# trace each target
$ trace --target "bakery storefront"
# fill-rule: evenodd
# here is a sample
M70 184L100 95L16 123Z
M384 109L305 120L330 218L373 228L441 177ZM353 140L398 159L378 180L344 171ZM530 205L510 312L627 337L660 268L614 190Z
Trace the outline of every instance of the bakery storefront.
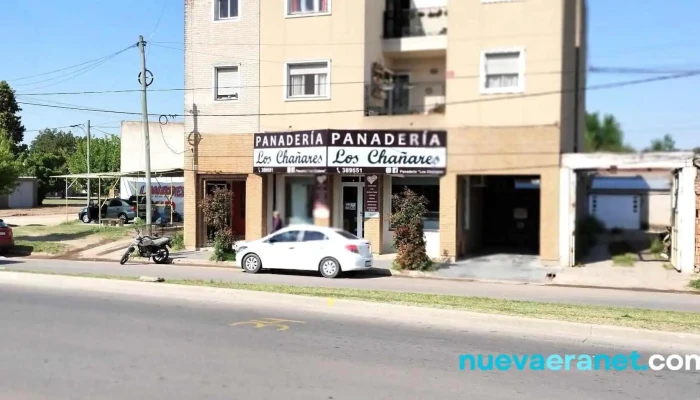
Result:
M423 219L429 253L439 253L439 179L446 173L446 131L346 130L326 129L322 130L256 133L254 140L254 169L256 174L268 176L268 210L279 211L286 224L312 223L318 225L342 228L360 237L370 240L374 253L391 253L393 236L389 220L391 212L391 196L408 188L427 197L429 214Z

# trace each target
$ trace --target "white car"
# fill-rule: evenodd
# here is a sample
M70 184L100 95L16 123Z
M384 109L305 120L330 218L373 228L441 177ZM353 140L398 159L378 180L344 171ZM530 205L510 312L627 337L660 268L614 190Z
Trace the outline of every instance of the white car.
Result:
M272 234L257 240L242 243L238 246L236 259L239 260L239 266L247 272L256 273L263 269L278 269L319 271L324 277L335 278L342 272L365 270L372 268L373 259L370 243L342 229L321 227L310 225L293 225L277 231Z

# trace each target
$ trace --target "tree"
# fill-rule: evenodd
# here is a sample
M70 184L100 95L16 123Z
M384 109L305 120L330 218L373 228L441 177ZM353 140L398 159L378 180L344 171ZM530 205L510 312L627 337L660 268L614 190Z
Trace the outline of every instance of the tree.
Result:
M424 196L419 195L407 188L403 192L392 195L392 206L394 210L390 217L390 224L395 227L393 243L397 251L397 256L395 260L395 265L398 269L419 270L427 270L431 269L433 264L431 259L426 255L426 245L423 227L423 218L427 213L427 200Z
M700 147L696 147L692 149L693 153L696 155L700 155Z
M120 171L120 153L121 147L120 138L115 135L106 135L105 137L99 138L91 138L90 145L90 172L94 173L99 172L116 172ZM71 174L81 174L87 172L87 139L79 136L76 140L76 148L73 153L67 160L68 169ZM75 182L76 189L84 189L84 182ZM103 189L105 194L109 188L106 184Z
M234 194L229 190L221 188L215 188L212 193L208 194L200 203L200 209L204 218L204 222L214 235L214 251L212 257L213 261L224 261L229 259L228 255L234 254L231 249L234 239L234 234L229 225L230 212Z
M76 151L77 143L77 138L70 132L65 132L54 129L43 129L32 142L28 151L22 157L22 163L25 173L29 175L34 176L38 179L39 185L38 194L39 202L43 201L47 194L53 192L62 192L64 189L63 182L51 177L53 176L65 174L69 173L68 160Z
M660 139L656 139L652 140L650 148L645 149L645 151L654 152L671 152L678 151L675 146L675 141L670 134L666 134Z
M0 195L13 192L17 186L17 182L20 175L20 169L12 150L12 144L6 133L0 128Z
M624 134L620 125L614 116L608 114L604 115L602 121L598 112L594 113L586 113L586 130L584 138L585 142L585 148L587 152L594 152L598 151L607 152L617 152L626 153L636 151L629 145L624 143Z
M9 140L12 153L17 156L21 153L26 150L26 145L21 145L24 138L25 128L22 124L19 114L21 110L15 98L15 93L5 80L0 81L0 131L4 131L4 133Z

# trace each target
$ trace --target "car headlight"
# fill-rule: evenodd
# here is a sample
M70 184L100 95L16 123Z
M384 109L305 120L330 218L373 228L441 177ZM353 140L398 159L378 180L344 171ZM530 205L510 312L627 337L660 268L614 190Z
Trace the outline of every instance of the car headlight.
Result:
M239 247L238 247L237 251L240 252L248 248L246 247L248 246L241 246Z

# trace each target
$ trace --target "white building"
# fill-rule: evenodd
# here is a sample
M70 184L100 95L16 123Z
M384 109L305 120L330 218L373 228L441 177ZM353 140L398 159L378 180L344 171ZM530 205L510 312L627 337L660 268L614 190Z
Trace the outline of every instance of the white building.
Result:
M184 169L184 124L180 122L169 122L165 124L158 122L149 122L150 151L150 166L152 171L179 169ZM145 171L145 148L143 132L143 123L139 121L121 121L121 172ZM176 210L184 214L184 177L170 178L160 178L152 177L152 188L153 200L156 204L167 201L172 186L173 201ZM120 197L127 199L131 196L137 194L145 195L145 177L141 178L122 178L120 184Z

